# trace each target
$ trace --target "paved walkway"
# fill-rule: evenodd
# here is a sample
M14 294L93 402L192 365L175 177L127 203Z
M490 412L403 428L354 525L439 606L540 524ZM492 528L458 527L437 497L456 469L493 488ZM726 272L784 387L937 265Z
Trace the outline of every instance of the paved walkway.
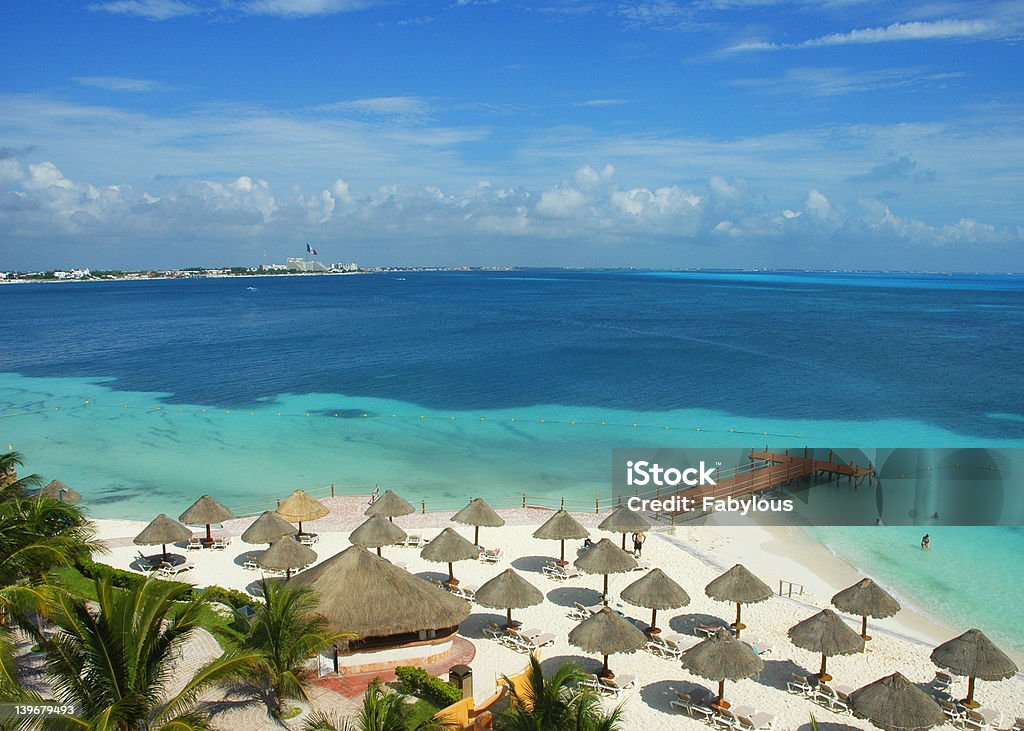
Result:
M349 675L328 675L313 682L318 686L330 690L347 698L352 698L362 695L374 678L379 678L384 683L393 681L396 677L393 669ZM433 675L444 678L453 666L461 664L470 665L476 654L476 649L472 642L457 635L454 640L452 653L444 660L420 666Z

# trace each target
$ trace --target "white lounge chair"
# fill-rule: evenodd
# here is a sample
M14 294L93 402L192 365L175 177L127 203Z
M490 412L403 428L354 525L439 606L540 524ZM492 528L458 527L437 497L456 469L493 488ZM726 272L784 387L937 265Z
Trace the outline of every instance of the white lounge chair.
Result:
M708 722L715 713L709 706L694 702L689 694L676 691L677 699L670 701L670 707L677 711L682 712L693 718L697 718Z
M540 633L529 636L523 632L510 629L505 632L509 647L518 651L531 653L541 647L554 643L556 636L550 633Z
M421 535L417 534L411 534L406 536L405 540L400 544L406 547L412 547L419 548L423 543L423 539Z
M478 586L468 585L452 585L448 586L448 590L455 595L470 602L475 601L475 594Z
M247 570L256 571L260 569L260 566L256 562L256 561L252 559L247 559L243 564L243 568Z
M939 699L938 702L944 714L954 726L962 724L967 715L966 710L951 700Z
M202 540L198 537L194 536L190 538L186 546L186 550L201 550L203 547Z
M813 697L815 685L811 684L806 676L796 674L792 674L792 680L787 682L787 690L792 693L795 693L809 697Z
M764 712L757 712L749 717L757 731L775 731L778 721L778 716Z
M837 691L830 686L823 682L819 682L818 686L814 690L811 699L833 710L849 711L848 697L844 701L839 695Z
M992 725L986 716L976 709L967 709L966 714L962 721L965 729L975 729L978 731L987 731Z
M658 635L652 635L648 641L646 647L651 653L659 657L676 660L680 659L684 650L672 639Z
M217 537L213 540L212 548L221 550L225 549L229 546L231 542L231 538L227 536Z
M587 619L591 616L587 608L578 602L575 602L573 608L569 610L568 615L569 618L574 620L581 621Z
M483 633L485 636L498 641L504 643L505 628L494 622L489 622L487 626L483 628Z
M636 683L636 676L628 675L618 675L613 678L608 678L598 677L598 689L601 694L617 697L626 690L634 687Z
M950 674L941 671L937 671L931 684L933 688L941 692L948 692L952 690L953 682L953 678Z
M737 717L729 710L723 708L717 708L711 719L714 725L727 729L739 730L739 724Z
M479 560L483 562L494 564L500 562L504 557L503 549L497 548L499 549L484 549L479 555Z
M542 568L542 573L555 580L564 581L572 578L576 578L580 576L580 572L575 567L569 566L560 566L556 563L550 563Z
M318 543L319 537L317 534L304 533L299 535L299 540L302 545L308 546L312 546Z
M190 570L194 569L195 565L188 561L183 562L183 563L175 565L166 564L160 567L157 571L158 574L165 577L173 577Z
M722 625L716 624L710 625L698 625L694 627L694 633L709 638L713 636L721 629L729 629Z

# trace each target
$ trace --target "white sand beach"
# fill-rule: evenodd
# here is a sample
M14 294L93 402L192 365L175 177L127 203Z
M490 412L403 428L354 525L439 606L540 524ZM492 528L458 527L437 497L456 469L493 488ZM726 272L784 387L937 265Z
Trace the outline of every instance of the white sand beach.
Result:
M863 577L798 529L751 527L691 526L654 529L644 547L643 559L666 573L685 588L692 600L688 607L659 613L658 622L665 632L691 636L696 623L732 622L736 606L707 599L704 586L734 563L742 563L776 591L780 580L803 584L803 594L791 597L778 596L743 608L744 638L771 649L763 655L765 669L756 677L726 684L726 697L736 706L746 706L778 717L777 729L806 728L812 714L828 728L873 728L866 720L836 712L785 690L793 673L809 675L819 670L820 656L794 647L786 636L788 628L828 606L832 595ZM568 644L568 633L578 623L567 615L575 602L590 606L599 602L602 577L584 575L560 583L541 574L545 561L558 556L559 542L534 539L531 534L551 512L530 509L498 511L507 520L503 528L481 528L481 544L505 551L497 565L468 560L454 565L455 576L465 585L479 586L510 566L546 594L543 605L512 612L527 627L554 633L556 641L540 651L545 667L573 658L591 672L600 668L601 657L589 656ZM834 686L855 689L898 670L915 683L931 683L937 669L928 658L932 648L970 628L948 626L906 607L892 619L870 620L869 632L873 637L866 652L828 659ZM636 687L623 693L628 729L696 728L700 723L673 710L669 704L678 692L701 688L716 691L717 684L687 673L677 660L662 659L642 650L632 654L611 656L609 663L615 674L637 676ZM253 518L230 520L221 531L235 537L226 549L185 552L179 545L172 550L193 562L196 568L178 577L200 586L215 585L251 591L260 574L241 565L265 547L245 544L238 537ZM488 621L503 622L505 613L475 605L459 633L475 645L474 686L478 703L492 694L500 675L518 673L528 658L484 636ZM304 526L320 535L314 549L322 561L349 546L348 533L360 520L365 502L348 497L323 501L332 507L332 515ZM994 682L978 681L976 696L984 707L1002 715L1002 729L1024 714L1024 677ZM140 549L130 541L145 525L144 521L96 520L100 536L111 549L99 559L119 568L129 568ZM426 562L415 548L383 548L385 558L406 563L409 571L425 578L447 578L447 565ZM621 603L617 594L644 574L639 571L609 577L613 608L646 628L651 611ZM450 512L402 517L394 521L408 532L431 537L450 524ZM585 514L574 516L589 527L594 541L607 536L619 545L620 536L595 529L603 515ZM967 678L955 678L954 698L966 695ZM565 557L574 560L581 541L568 541ZM846 617L851 627L860 633L860 618ZM472 527L455 526L464 535L472 538Z

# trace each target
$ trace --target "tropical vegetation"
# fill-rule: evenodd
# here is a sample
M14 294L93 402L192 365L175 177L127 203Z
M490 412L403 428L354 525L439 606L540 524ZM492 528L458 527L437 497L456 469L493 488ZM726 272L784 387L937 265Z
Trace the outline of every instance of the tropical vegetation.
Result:
M98 606L66 594L61 595L49 619L57 632L36 631L36 637L45 653L44 667L58 703L75 705L94 731L198 731L210 728L209 717L197 707L201 691L241 672L256 662L254 655L243 652L226 653L188 674L180 663L182 648L199 629L203 598L182 602L184 588L174 584L148 579L132 590L115 589L108 579L98 579L95 586ZM68 728L81 727L81 721L67 719Z
M352 638L350 634L330 632L325 619L314 611L317 603L316 594L312 590L282 582L264 579L261 583L264 602L260 603L250 619L243 619L243 631L237 639L240 649L255 658L255 662L244 673L245 678L262 691L273 715L280 717L286 711L286 699L307 700L307 682L315 676L315 668L310 666L309 659L340 642Z
M359 713L353 718L342 718L335 714L316 712L309 717L303 727L304 731L439 731L452 727L447 723L431 717L417 722L411 718L413 711L407 695L399 692L392 692L383 687L378 679L374 679L366 690Z
M531 656L525 683L518 687L507 677L502 678L508 689L508 704L495 720L495 728L501 731L620 731L625 728L622 721L622 707L618 706L609 713L605 713L596 692L578 685L586 676L578 664L571 661L563 663L546 676L537 657Z

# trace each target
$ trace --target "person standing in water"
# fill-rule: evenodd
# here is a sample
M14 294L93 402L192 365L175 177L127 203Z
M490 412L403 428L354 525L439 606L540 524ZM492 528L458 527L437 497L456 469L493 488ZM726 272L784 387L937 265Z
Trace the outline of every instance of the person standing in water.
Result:
M925 534L921 541L921 546L922 550L930 550L930 538L929 534Z

